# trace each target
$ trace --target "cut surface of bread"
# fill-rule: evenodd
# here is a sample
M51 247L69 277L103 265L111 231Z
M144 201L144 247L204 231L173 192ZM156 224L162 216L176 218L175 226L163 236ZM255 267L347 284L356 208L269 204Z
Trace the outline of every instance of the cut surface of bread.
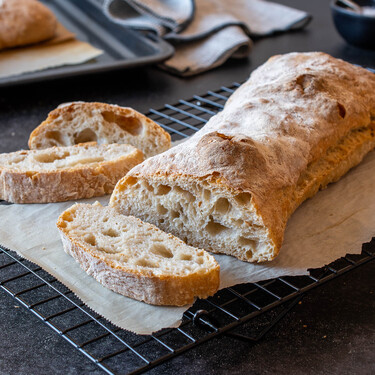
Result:
M117 181L122 177L133 167L143 161L143 153L139 150L132 146L123 144L99 145L92 143L67 147L54 147L42 150L24 150L0 155L0 199L15 203L40 203L55 202L99 196L111 193Z
M45 121L32 132L29 139L29 145L30 149L39 149L54 146L70 146L75 144L94 141L99 144L118 143L123 143L130 144L143 151L146 158L165 151L170 148L171 140L170 135L154 122L145 116L132 109L103 103L96 103L74 102L62 105L50 113Z
M34 0L2 0L0 3L0 50L8 48L23 46L41 42L54 37L57 25L57 20L53 13L44 5L38 1Z
M288 218L302 202L341 177L351 168L358 164L367 153L375 147L375 75L365 70L322 53L294 53L274 57L252 74L249 80L232 95L222 112L212 118L199 132L182 144L136 167L118 183L111 197L110 205L123 214L131 214L151 223L181 238L191 245L234 256L244 261L257 262L272 260L279 252Z
M179 239L162 231L151 224L145 223L134 217L122 215L110 207L103 207L98 202L92 205L86 204L75 204L63 213L58 219L57 226L60 232L65 251L73 257L87 273L109 289L129 297L155 305L172 305L181 306L194 302L195 297L205 298L215 293L219 286L219 266L213 257L205 251L187 245Z

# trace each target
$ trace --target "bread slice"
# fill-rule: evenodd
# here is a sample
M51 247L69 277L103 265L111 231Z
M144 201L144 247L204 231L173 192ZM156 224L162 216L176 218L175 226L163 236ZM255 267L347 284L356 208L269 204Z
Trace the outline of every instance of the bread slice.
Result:
M162 231L151 224L145 223L134 217L121 215L111 208L101 206L97 201L94 205L84 204L75 204L60 215L57 224L65 251L77 260L85 271L106 287L120 294L154 305L173 305L180 306L193 303L195 297L205 298L215 293L219 286L219 266L213 257L203 250L191 247L175 237Z
M60 106L49 114L46 120L31 133L29 140L29 149L38 149L56 146L71 146L79 143L95 141L99 144L120 143L130 144L143 151L146 158L165 151L170 148L171 140L170 135L154 122L145 116L130 108L126 108L103 103L96 103L75 102L66 104Z
M375 74L323 53L293 53L274 57L254 72L249 79L228 100L223 111L211 118L207 124L192 137L180 145L137 166L117 184L109 204L123 214L135 216L179 237L192 246L202 247L210 251L232 255L244 261L259 262L273 260L279 252L288 218L302 202L341 177L351 168L358 164L367 153L375 147Z
M5 154L0 154L0 199L15 203L43 203L64 201L105 195L111 193L117 181L122 177L133 167L143 161L143 155L141 151L132 146L123 144L99 145L92 143L67 147L54 147L43 150L26 150Z
M0 3L0 50L8 48L17 47L42 42L55 36L57 24L57 20L52 11L39 1L33 0L2 0Z

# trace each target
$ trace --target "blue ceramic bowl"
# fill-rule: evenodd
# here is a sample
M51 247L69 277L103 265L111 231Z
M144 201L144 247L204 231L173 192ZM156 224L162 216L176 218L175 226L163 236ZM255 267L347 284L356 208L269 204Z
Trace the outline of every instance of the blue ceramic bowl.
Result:
M349 43L359 47L371 49L375 49L375 16L360 14L356 13L335 0L331 2L332 14L335 26L342 37ZM356 3L362 6L366 6L375 7L375 0L356 0Z

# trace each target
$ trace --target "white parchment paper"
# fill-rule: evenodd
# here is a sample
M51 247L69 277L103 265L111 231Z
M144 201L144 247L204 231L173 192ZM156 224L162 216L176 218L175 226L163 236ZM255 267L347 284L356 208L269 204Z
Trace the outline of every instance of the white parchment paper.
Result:
M329 186L326 190L320 192L313 198L305 202L293 215L288 223L283 246L277 259L267 264L249 264L224 255L215 255L221 267L221 288L241 283L258 281L285 275L299 275L308 274L307 269L320 267L349 253L353 254L360 253L362 243L369 241L375 234L375 152L371 152L360 165L352 170L338 182ZM73 202L50 204L20 205L0 206L0 244L15 251L25 258L39 265L67 286L88 306L119 327L141 334L149 334L162 328L178 326L183 313L189 306L179 308L152 306L117 294L107 289L85 273L74 260L64 252L55 224L60 213L70 206ZM97 199L103 204L107 203L108 197Z

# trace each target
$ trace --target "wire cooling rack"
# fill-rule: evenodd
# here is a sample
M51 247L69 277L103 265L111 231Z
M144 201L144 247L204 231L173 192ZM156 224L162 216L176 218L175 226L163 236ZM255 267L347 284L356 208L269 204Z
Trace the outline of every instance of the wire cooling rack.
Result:
M152 335L142 336L117 328L102 317L88 308L66 287L38 266L20 257L10 250L0 247L0 287L7 292L102 369L109 374L141 374L219 335L226 335L251 342L259 341L302 297L304 293L365 263L375 259L375 237L371 242L363 244L361 255L348 255L322 268L310 271L310 276L290 277L281 277L256 283L242 284L219 291L216 295L205 300L199 300L184 314L181 327L173 329L164 329ZM151 109L148 115L171 134L173 142L188 137L200 129L210 117L222 109L227 99L240 84L236 83L230 86L182 101L158 110Z

